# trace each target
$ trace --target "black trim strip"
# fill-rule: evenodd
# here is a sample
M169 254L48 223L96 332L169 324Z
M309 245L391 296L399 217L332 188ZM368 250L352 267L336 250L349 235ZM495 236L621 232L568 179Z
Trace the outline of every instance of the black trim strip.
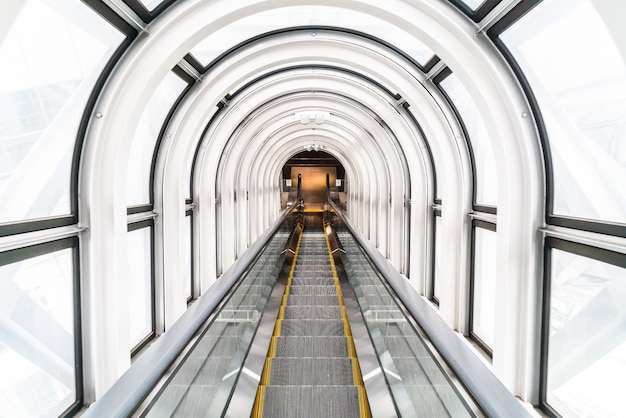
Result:
M188 84L192 84L196 82L196 79L185 71L181 66L177 64L171 71Z
M148 8L141 2L137 0L123 0L126 5L142 19L145 23L149 23L157 17L166 9L178 0L164 0L152 10L148 10Z
M437 55L435 55L424 65L423 69L424 73L427 73L431 71L441 60Z
M134 33L136 36L137 32L136 29L121 17L119 14L114 11L101 0L82 0L82 2L86 4L106 20L121 31L131 38Z
M519 3L504 16L500 19L487 31L487 35L492 39L497 37L531 10L543 0L523 0Z
M0 266L6 265L19 262L46 254L77 246L78 244L78 237L70 237L61 239L10 250L0 253Z
M58 217L19 221L11 223L7 223L0 225L0 237L13 235L60 227L76 224L77 220L77 215L67 215Z
M626 269L626 256L623 254L609 250L554 237L546 237L545 243L546 248L562 250L573 254L591 259L616 266L621 268Z
M447 0L451 3L471 19L476 23L480 22L483 19L500 3L500 0L484 0L475 10L461 0Z
M136 230L154 226L154 220L152 219L147 219L127 224L127 232L131 232L136 231Z
M146 204L142 205L131 206L127 207L127 215L131 215L141 213L148 212L152 212L153 210L153 205L151 204L144 205Z

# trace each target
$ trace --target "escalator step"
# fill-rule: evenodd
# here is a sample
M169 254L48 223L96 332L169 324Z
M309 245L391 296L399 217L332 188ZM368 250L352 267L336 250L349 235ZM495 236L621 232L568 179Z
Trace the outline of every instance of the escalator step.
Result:
M293 283L290 287L289 294L292 295L332 295L337 296L337 290L335 285L326 285L328 286L318 285L313 286L307 285L293 285Z
M306 306L302 307L296 306L287 306L283 308L283 319L342 319L341 307L337 306Z
M289 336L287 337L276 337L276 357L346 357L349 355L347 337L326 336L324 337L297 337Z
M281 320L280 336L344 336L344 322L341 320Z
M317 276L308 278L306 277L293 277L291 283L292 286L297 285L306 285L304 286L319 285L326 286L335 284L334 277L331 275L325 276L321 276Z
M271 371L270 386L281 385L354 385L352 358L276 358L272 360Z
M304 417L311 418L347 418L360 417L358 387L354 386L267 386L265 390L263 416L277 418L287 417L292 418Z
M322 305L329 306L338 306L338 297L335 295L298 295L290 294L287 301L287 306L318 306Z

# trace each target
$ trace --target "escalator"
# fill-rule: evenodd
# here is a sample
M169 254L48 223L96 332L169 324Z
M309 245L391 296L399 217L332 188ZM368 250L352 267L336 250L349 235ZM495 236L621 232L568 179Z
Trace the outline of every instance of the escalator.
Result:
M224 302L213 317L133 414L139 417L312 417L447 416L456 417L481 415L468 397L462 395L404 313L347 231L341 229L339 238L321 212L294 214L290 236L284 227L273 236L265 250L248 270L235 290Z
M84 418L104 416L163 417L412 417L527 416L526 412L497 379L458 343L460 339L436 316L418 306L420 296L410 296L404 280L387 281L394 273L376 250L365 249L367 242L356 235L335 205L335 212L303 213L301 209L290 211L249 251L252 255L245 255L211 288L212 292L191 306L187 313L144 354L133 365L104 396L83 414ZM470 394L448 366L451 360L469 383L479 387ZM436 349L426 336L424 326L434 337L447 339ZM427 322L416 323L418 315L428 318ZM453 354L442 360L441 349Z
M258 392L253 417L369 417L369 409L344 304L340 285L327 237L323 230L320 217L308 217L300 239L288 278Z

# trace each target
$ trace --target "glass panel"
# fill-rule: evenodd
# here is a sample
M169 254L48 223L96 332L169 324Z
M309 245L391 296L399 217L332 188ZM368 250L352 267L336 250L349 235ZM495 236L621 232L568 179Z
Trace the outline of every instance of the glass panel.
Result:
M152 242L151 238L152 228L147 227L132 231L127 233L128 241L129 279L128 290L130 297L129 320L130 350L131 350L153 332L153 295L152 250Z
M184 245L184 262L185 270L184 270L186 274L183 278L185 289L185 294L187 298L193 297L192 292L193 269L192 262L192 234L193 216L188 214L185 219L185 233L183 245Z
M455 74L451 74L442 81L440 85L451 99L459 113L467 130L473 155L475 175L475 203L481 205L497 206L497 175L494 156L488 137L485 125L476 105L470 94L467 90L461 83Z
M76 387L74 327L74 273L72 249L66 249L0 267L0 371L0 415L4 417L58 416L77 400Z
M434 273L433 282L434 280L433 296L438 300L440 300L440 296L441 282L440 278L441 276L441 267L443 259L442 245L441 222L442 219L441 216L435 216L435 236Z
M151 203L150 179L153 157L156 152L155 148L160 131L170 110L188 84L176 75L170 72L159 85L148 102L140 120L134 136L129 157L127 177L127 206Z
M400 308L364 255L353 237L346 229L339 227L337 234L347 254L341 255L346 273L354 290L367 327L400 416L407 417L466 417L473 416L458 390L433 356L422 338L407 320Z
M238 44L257 35L282 28L301 26L331 26L351 29L365 33L386 41L400 49L423 65L435 54L421 42L413 36L399 28L375 17L358 12L334 7L318 6L297 6L262 12L239 20L212 34L193 48L191 52L205 67L221 54Z
M150 417L180 416L191 417L222 416L236 383L273 286L280 273L284 258L280 258L290 234L289 221L288 220L271 239L268 245L230 297L213 322L204 330L191 349L185 359L173 374L143 416Z
M489 348L493 348L495 328L496 281L496 265L494 255L497 251L496 232L491 231L480 227L475 227L474 257L473 286L472 314L472 332L486 344Z
M615 417L623 415L626 405L623 390L626 384L626 269L553 248L551 260L550 285L550 307L547 370L547 402L565 417L593 416L598 417Z
M626 111L626 51L615 37L623 31L623 21L611 15L611 8L599 10L600 2L578 0L569 2L544 1L500 36L522 68L538 101L547 131L552 159L554 181L553 196L553 214L626 223Z
M16 16L11 16L11 7L3 11L3 21L8 20L9 30L1 40L0 53L0 81L0 223L11 222L71 213L70 192L70 174L78 127L88 98L101 71L124 37L81 2L65 0L31 0L26 2Z

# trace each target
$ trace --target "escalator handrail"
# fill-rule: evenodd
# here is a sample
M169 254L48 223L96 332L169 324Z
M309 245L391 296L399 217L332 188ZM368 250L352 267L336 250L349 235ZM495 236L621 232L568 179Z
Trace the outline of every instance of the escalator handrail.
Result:
M530 417L531 415L494 374L483 363L461 338L447 325L441 317L423 297L416 292L409 282L398 273L389 262L374 246L359 233L346 216L330 198L329 203L344 224L393 289L408 310L446 361L452 368L487 416Z
M84 418L108 416L115 417L126 417L132 414L154 387L200 328L252 262L253 262L294 208L288 207L271 227L211 286L205 294L201 297L175 322L171 328L157 339L108 390L103 396L90 406L82 416Z

